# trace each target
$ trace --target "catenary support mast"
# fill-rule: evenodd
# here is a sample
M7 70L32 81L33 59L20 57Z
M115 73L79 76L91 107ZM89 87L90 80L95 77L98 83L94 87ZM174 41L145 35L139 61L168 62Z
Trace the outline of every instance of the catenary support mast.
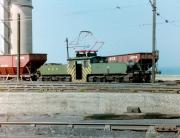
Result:
M157 15L156 6L156 0L152 0L154 1L150 3L152 3L151 6L152 4L153 18L153 27L152 31L153 29L152 34L152 56L153 54L152 61L152 83L155 83L156 69L156 60L155 62L156 54L156 13Z

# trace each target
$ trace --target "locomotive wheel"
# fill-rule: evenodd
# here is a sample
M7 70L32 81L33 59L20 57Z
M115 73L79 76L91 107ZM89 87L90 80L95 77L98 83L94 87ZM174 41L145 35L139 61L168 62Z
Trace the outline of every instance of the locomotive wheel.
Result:
M116 83L118 83L122 82L122 78L118 77L116 77L115 80Z
M97 78L95 76L93 79L93 82L97 82Z
M88 77L87 80L89 82L93 82L93 77Z
M101 77L103 78L100 78L100 82L106 82L106 78L105 77Z

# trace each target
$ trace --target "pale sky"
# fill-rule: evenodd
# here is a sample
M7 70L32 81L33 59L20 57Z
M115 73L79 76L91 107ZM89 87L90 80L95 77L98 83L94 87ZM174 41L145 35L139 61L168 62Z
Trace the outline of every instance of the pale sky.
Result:
M59 63L66 63L66 51L65 40L67 36L70 40L74 40L82 30L88 30L93 33L97 40L105 42L103 46L100 50L98 55L107 55L122 54L138 52L152 52L152 9L149 3L149 0L33 0L33 48L35 53L48 53L48 62ZM157 48L160 52L160 59L158 63L159 70L166 72L170 69L176 70L175 72L180 74L180 10L180 0L157 0L157 11L161 14L157 18ZM165 19L169 21L169 23L165 23ZM73 52L74 48L70 50Z

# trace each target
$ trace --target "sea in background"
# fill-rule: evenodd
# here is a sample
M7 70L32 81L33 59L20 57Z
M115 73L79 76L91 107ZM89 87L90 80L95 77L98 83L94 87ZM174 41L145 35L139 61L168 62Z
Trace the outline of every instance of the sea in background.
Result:
M161 73L162 74L157 74L156 76L156 80L169 81L180 81L180 68L169 68L165 67L167 68L159 68L159 69Z
M179 77L180 73L180 68L168 68L162 67L158 69L161 71L161 75L178 75Z

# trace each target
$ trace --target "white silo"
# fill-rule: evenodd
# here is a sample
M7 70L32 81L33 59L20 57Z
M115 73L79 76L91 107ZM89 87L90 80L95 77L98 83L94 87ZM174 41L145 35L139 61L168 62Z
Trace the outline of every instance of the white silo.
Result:
M10 34L11 32L9 19L10 17L10 8L9 3L10 5L10 0L0 0L0 55L5 54L9 54L10 52Z
M0 54L3 54L5 50L4 49L4 23L2 22L4 19L4 9L3 4L4 6L4 1L2 0L0 0Z
M11 32L10 39L11 46L10 50L10 54L17 54L17 46L18 42L17 38L18 34L19 33L17 27L18 29L18 15L20 15L20 53L23 54L27 54L32 53L32 7L32 0L11 0L10 11L10 15L11 13L10 19L12 19L12 21L10 23Z

